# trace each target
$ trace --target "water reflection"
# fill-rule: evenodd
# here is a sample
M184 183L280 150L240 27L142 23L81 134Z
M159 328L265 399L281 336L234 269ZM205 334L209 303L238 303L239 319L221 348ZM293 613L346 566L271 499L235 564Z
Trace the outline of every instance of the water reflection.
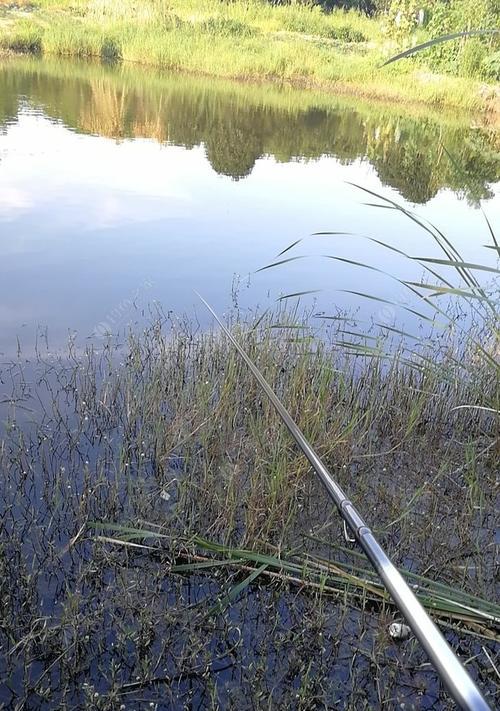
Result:
M383 271L411 281L421 278L421 266L358 235L369 235L414 255L441 256L419 227L400 214L361 205L369 197L347 184L347 180L407 202L422 202L419 212L441 226L468 262L492 262L496 253L483 247L490 237L482 215L470 205L498 190L498 135L487 127L469 128L470 118L423 113L415 116L313 93L150 73L138 69L17 59L0 61L0 354L16 354L18 338L24 350L47 338L51 348L64 348L69 332L78 331L79 340L143 323L155 299L167 311L192 313L198 303L193 290L200 291L220 312L231 304L231 285L235 274L241 274L239 300L243 306L272 305L280 294L317 289L318 310L360 309L362 319L373 318L374 302L363 302L347 292L372 292L394 303L409 298L400 283L383 275ZM302 240L294 251L311 256L278 269L254 273L297 238ZM408 311L378 305L377 321L389 321L401 315L407 325ZM347 262L324 259L324 254L362 261L381 270L362 270ZM488 201L485 208L493 226L500 218L500 201ZM307 237L323 229L349 234L318 238Z
M416 116L392 109L302 92L189 77L166 76L128 67L113 69L97 65L70 65L32 60L17 60L0 64L0 127L16 120L20 102L26 98L77 131L118 139L144 137L189 148L203 144L209 164L218 173L238 180L249 176L259 158L269 155L282 162L333 156L345 165L361 158L369 160L383 183L396 189L405 199L414 203L426 203L445 187L457 192L473 203L492 196L490 185L500 180L500 134L486 126L471 127L471 117L426 113Z

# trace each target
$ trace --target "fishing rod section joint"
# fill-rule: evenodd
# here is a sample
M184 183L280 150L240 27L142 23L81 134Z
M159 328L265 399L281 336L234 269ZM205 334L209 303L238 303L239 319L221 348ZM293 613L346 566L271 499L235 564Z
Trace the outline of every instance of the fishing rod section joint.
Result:
M345 499L340 506L340 510L345 516L344 522L348 522L347 523L355 538L348 540L351 542L361 539L365 536L372 533L370 528L365 523L352 503L349 499ZM347 541L348 538L346 529L343 530Z

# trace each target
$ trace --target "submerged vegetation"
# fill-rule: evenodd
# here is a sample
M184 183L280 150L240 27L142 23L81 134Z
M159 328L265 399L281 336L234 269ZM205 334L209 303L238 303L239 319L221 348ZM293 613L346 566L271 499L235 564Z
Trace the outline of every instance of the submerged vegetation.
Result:
M109 61L123 60L157 66L162 69L177 70L243 79L272 79L382 99L445 105L498 112L498 93L494 85L497 69L498 40L493 36L487 39L473 38L451 49L442 48L417 59L381 70L380 65L396 48L427 36L434 36L437 29L455 27L468 29L471 18L438 7L433 10L427 27L414 26L415 10L409 6L398 9L394 1L388 10L370 18L359 11L334 8L329 11L314 3L271 3L264 0L239 0L235 2L212 0L202 3L193 0L147 1L80 0L70 3L63 0L39 0L19 6L4 3L4 16L0 18L0 46L7 51L85 58L96 57ZM498 20L498 11L481 13L476 8L473 20L480 19L489 27Z

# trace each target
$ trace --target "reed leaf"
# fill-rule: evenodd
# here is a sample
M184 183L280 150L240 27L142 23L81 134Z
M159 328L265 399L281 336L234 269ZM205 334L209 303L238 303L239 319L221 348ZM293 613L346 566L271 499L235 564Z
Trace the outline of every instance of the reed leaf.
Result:
M293 242L275 256L280 257L287 252L303 241L303 238L299 238Z
M313 290L308 290L296 292L284 295L278 298L277 301L279 302L292 298L299 297L305 295L319 293L322 291L319 289L315 289Z
M403 304L370 294L353 290L342 289L340 292L347 293L378 302L387 304L395 307L404 309L408 312L413 314L422 319L429 322L434 322L434 319L425 314ZM408 282L402 282L406 285L418 285L418 283Z
M265 571L268 564L264 564L252 572L242 581L236 585L219 601L215 605L211 607L207 613L207 617L215 614L219 614L237 599L241 593L249 587L255 579Z
M307 258L306 255L302 255L298 256L290 257L286 259L277 261L260 268L256 270L256 273L269 269L288 263L294 261Z
M500 269L476 263L466 262L455 260L448 260L424 257L410 257L413 259L421 262L430 263L448 266L458 269L470 269L490 272L496 274L500 274Z
M432 39L408 49L393 56L384 62L381 66L383 67L431 47L435 46L439 44L457 39L476 36L496 34L500 32L500 29L476 29L443 35Z
M251 567L249 574L213 605L208 609L207 616L220 613L237 599L258 577L267 573L281 576L281 581L300 584L305 592L310 587L316 589L320 588L329 593L342 594L360 599L370 596L392 606L391 599L372 570L351 561L326 559L312 554L289 553L290 557L280 557L253 550L237 549L207 539L196 534L183 541L177 540L176 545L181 545L180 555L190 556L185 552L194 546L210 554L209 558L194 556L192 561L171 566L169 572L179 574L208 571L213 568L225 568L229 566L246 571ZM490 625L500 624L500 606L439 582L400 568L401 573L409 580L418 583L411 586L424 607L438 617L459 621L465 625L480 626L480 635L488 639L496 636ZM97 537L103 542L128 544L130 535L140 534L141 538L173 539L157 530L143 529L111 523L93 523L94 527L117 531L119 535L112 538ZM326 540L325 543L346 553L358 560L364 560L363 554ZM160 549L149 546L136 546L156 553ZM307 535L313 540L323 540Z

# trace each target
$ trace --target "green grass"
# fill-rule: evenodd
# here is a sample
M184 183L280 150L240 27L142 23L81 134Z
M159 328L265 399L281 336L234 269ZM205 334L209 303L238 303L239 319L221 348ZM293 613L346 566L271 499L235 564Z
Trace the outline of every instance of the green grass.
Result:
M382 21L368 18L358 13L338 10L328 14L307 5L272 5L262 0L229 3L213 0L201 4L192 0L122 2L116 3L109 0L80 0L72 4L59 0L42 0L34 10L23 13L12 9L5 13L0 44L4 50L34 52L59 56L96 57L150 64L160 68L249 80L271 79L383 99L498 111L498 97L493 85L480 84L471 79L433 74L428 67L405 62L381 69L380 65L394 50L394 45L386 40L382 30Z
M79 353L74 343L67 357L56 360L40 350L37 361L4 365L2 397L9 408L0 436L0 593L3 605L0 639L11 684L26 708L41 698L56 709L68 701L111 711L125 699L136 709L144 699L158 702L168 690L173 707L186 692L181 680L202 678L223 707L225 685L216 675L227 650L243 693L256 704L268 691L280 706L294 704L289 676L308 687L325 705L338 692L341 669L346 708L360 708L357 690L362 678L369 708L406 688L408 670L428 662L412 638L399 651L387 635L388 624L398 618L388 598L360 552L347 546L337 513L244 364L219 331L197 332L190 324L159 315L149 328L123 343L112 341ZM230 313L228 323L348 494L429 609L467 658L483 689L494 698L495 682L490 663L498 644L498 608L495 604L494 512L499 451L497 422L491 413L456 407L498 402L498 379L492 378L491 362L479 357L469 338L458 341L453 334L426 340L413 355L389 331L374 337L379 355L391 352L391 360L350 347L346 331L356 328L337 320L332 328L282 301L272 314ZM373 675L366 679L365 655L385 680L380 689ZM267 689L265 671L281 681ZM482 323L476 332L487 343ZM407 660L393 665L394 653ZM94 666L96 656L107 663Z

